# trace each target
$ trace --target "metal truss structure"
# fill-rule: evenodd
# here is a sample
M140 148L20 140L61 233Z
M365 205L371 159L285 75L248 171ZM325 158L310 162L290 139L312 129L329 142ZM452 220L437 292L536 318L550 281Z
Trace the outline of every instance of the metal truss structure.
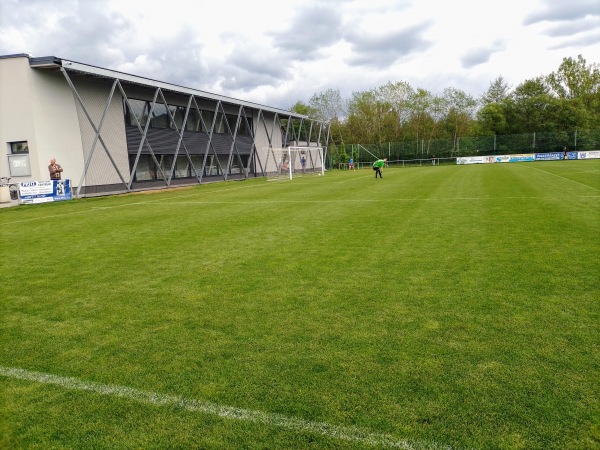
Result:
M218 172L224 181L233 177L230 169L234 163L242 169L235 179L267 175L267 156L260 151L266 140L269 148L299 145L327 147L329 136L329 125L295 113L144 78L47 56L31 62L32 67L60 69L75 99L81 122L83 117L91 129L92 139L87 139L83 170L77 188L77 197L90 192L86 179L93 168L93 161L98 152L104 153L103 159L111 163L105 166L112 167L118 178L120 187L114 186L108 190L124 192L143 189L135 180L136 170L142 153L149 154L160 173L159 180L149 187L155 187L202 183L207 171L207 160L212 154L218 165ZM128 165L123 164L123 145L109 144L103 131L108 117L115 114L115 100L124 103L121 112L125 121L125 109L133 110L129 91L142 92L149 98L153 97L150 106L150 117L156 107L160 105L167 111L170 128L162 131L169 134L172 148L168 150L172 160L170 167L162 167L156 152L156 145L149 136L150 120L146 120L144 125L134 113L133 118L139 144L135 148L127 141ZM200 157L193 161L189 138L186 142L186 124L191 110L201 111L200 103L206 111L206 104L211 105L212 123L208 123L200 116L204 133L203 150L194 149L194 154ZM83 79L87 84L95 82L103 83L104 88L94 92L94 106L83 97L77 79ZM192 177L174 179L178 157L185 158L189 164ZM225 119L225 133L215 133L217 116L225 117L226 107L230 117L233 110L237 113L234 127ZM167 101L168 96L186 109L179 127ZM111 84L99 115L99 96L106 93L107 82ZM242 137L239 132L242 128L248 131L247 135ZM116 161L118 154L122 162ZM223 148L225 142L229 149Z

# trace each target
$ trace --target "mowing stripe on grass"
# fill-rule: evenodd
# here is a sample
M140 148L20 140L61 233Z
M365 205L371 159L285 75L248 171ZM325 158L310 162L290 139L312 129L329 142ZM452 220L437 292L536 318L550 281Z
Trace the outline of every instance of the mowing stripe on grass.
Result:
M598 191L599 189L584 183L579 182L563 176L560 174L550 172L546 170L541 169L537 167L523 166L529 168L545 173L545 174L560 178L567 181ZM575 173L583 173L581 172L572 172Z
M119 397L142 403L160 406L175 406L186 411L203 413L217 416L227 419L246 421L290 429L299 432L307 432L341 440L355 442L372 446L384 446L393 448L412 449L450 449L450 447L434 443L409 440L403 439L399 440L387 434L370 432L361 428L338 426L323 422L314 422L282 415L218 405L217 404L141 390L124 386L103 384L81 380L76 378L59 376L17 368L0 366L0 376L58 386L71 390L86 391L98 394Z
M238 201L207 201L203 200L193 201L172 201L187 196L181 196L115 205L103 207L93 207L83 210L50 215L4 222L3 225L7 225L45 220L55 218L65 219L63 218L70 215L79 215L99 211L136 206L154 206L158 204L162 206L175 207L189 205L248 204L287 204L300 203L319 204L371 203L410 202L420 201L424 202L447 201L484 201L523 200L539 200L548 199L555 200L560 199L571 200L575 198L600 198L600 195L595 195L590 195L565 196L547 195L538 196L474 197L446 197L424 198L417 197L405 198L392 198L360 199L324 200L274 200L262 201L258 200ZM582 185L597 190L594 186Z

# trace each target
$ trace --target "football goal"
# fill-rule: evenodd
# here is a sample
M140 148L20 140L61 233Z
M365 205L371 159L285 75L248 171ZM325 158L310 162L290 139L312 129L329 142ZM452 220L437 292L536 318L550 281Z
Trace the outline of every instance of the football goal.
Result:
M324 175L323 147L287 147L285 148L271 148L267 149L267 155L266 172L269 177L281 179L291 179L309 175Z

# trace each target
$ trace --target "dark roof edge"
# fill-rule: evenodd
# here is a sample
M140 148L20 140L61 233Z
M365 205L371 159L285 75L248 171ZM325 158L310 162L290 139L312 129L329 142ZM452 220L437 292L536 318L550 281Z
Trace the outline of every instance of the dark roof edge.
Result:
M18 53L18 54L0 55L0 59L5 59L16 58L21 57L30 58L30 55L26 53Z
M53 56L46 56L44 57L30 57L29 62L31 67L50 67L48 66L57 67L61 67L61 60Z

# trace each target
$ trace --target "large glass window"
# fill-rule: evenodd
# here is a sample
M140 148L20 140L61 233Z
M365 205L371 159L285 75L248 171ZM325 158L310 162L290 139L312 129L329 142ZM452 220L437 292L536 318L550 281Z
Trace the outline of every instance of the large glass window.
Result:
M238 135L249 136L251 135L251 130L248 128L252 126L252 119L250 118L246 118L242 116L240 119L240 122L238 131Z
M235 133L237 121L237 115L231 115L227 114L226 117L226 119L229 125L229 130L226 130L226 132L230 132L229 131L233 134Z
M169 109L172 117L173 117L174 122L171 123L173 129L181 130L183 126L183 121L185 114L186 108L184 107L175 106L169 105Z
M203 132L207 132L211 129L213 122L214 116L214 112L210 111L203 110L202 113L203 126L202 130Z
M147 181L154 180L156 177L155 171L153 169L155 165L150 156L151 155L141 155L139 159L138 163L136 167L135 177L135 181ZM133 166L135 159L135 155L130 155L130 166Z
M205 170L205 175L208 176L215 176L220 174L221 173L219 165L217 159L215 155L208 155Z
M207 132L211 129L215 115L214 111L200 110L193 107L189 111L187 120L184 128L183 123L185 116L186 107L170 105L157 102L154 106L150 123L150 127L157 128L169 128L181 130L183 128L188 131ZM129 99L129 104L125 103L125 118L127 125L137 126L136 117L142 127L145 127L148 120L152 102L148 101L135 99ZM237 115L229 114L224 114L220 111L216 116L215 126L213 132L223 134L234 133L237 120ZM241 117L237 134L247 136L251 135L252 120ZM170 117L169 112L173 118L173 122Z
M151 127L156 128L169 128L170 121L166 106L162 103L155 103L154 107L152 111L152 118L150 124Z
M174 178L186 178L191 176L191 170L189 162L187 155L178 155L175 168Z
M214 131L216 133L227 133L228 131L226 123L226 118L224 114L220 112L218 112L216 118L215 126Z
M139 121L140 127L145 127L148 119L149 107L148 102L141 100L133 99L129 99L129 104L126 103L126 123L130 125L136 126Z
M186 131L202 131L200 116L200 113L196 108L191 108L188 114L186 125Z
M159 163L160 170L157 169L156 174L156 179L161 180L168 179L171 169L174 155L156 155Z
M191 156L191 160L194 167L198 174L199 175L201 175L200 172L201 171L204 158L202 155L198 155L194 154L195 155L189 155ZM190 168L190 176L195 177L196 173Z
M172 167L174 155L156 155L158 163L158 167L151 155L145 154L140 156L136 169L134 181L151 181L168 179ZM186 155L178 155L176 160L174 173L172 178L177 179L194 177L196 176ZM192 162L197 171L201 170L203 159L203 155L191 155ZM135 161L135 155L130 154L130 167L132 167ZM214 175L220 172L213 169Z

